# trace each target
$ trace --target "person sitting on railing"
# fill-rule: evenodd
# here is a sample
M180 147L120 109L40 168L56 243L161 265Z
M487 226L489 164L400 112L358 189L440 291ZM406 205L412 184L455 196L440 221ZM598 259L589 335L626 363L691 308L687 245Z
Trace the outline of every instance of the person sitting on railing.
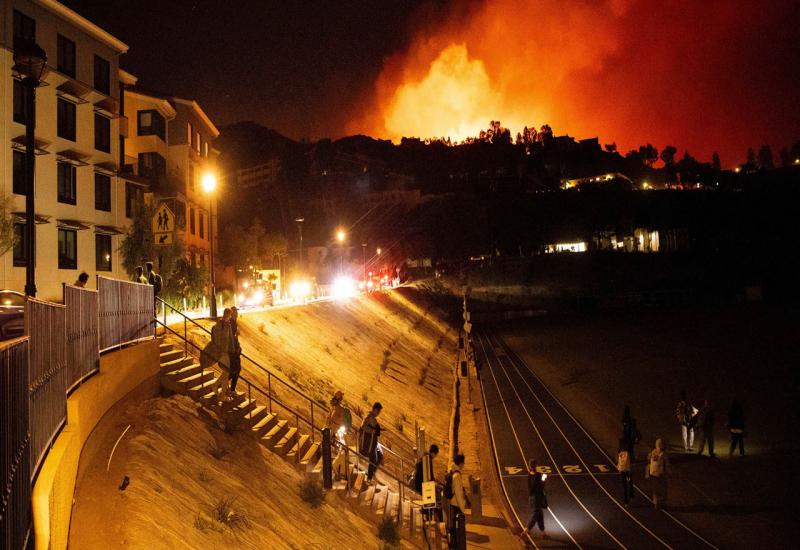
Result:
M381 414L382 406L381 402L376 402L362 423L361 432L360 453L369 459L369 463L367 475L367 483L371 485L374 484L373 477L378 467L382 462L383 454L380 449L379 438L382 429L376 418Z
M242 349L239 341L238 324L238 309L234 306L230 308L231 312L231 318L230 322L232 342L232 351L230 355L230 391L231 395L235 395L235 391L237 383L241 370L241 359Z
M89 279L89 275L85 272L81 272L78 278L74 284L74 286L81 288L85 288L86 285Z
M212 388L215 394L219 396L220 405L223 398L228 400L232 399L228 382L230 374L230 355L233 350L232 336L230 322L231 310L226 308L222 316L213 327L211 333L211 339L201 353L201 366L203 370L210 368L216 363L220 365L221 373Z

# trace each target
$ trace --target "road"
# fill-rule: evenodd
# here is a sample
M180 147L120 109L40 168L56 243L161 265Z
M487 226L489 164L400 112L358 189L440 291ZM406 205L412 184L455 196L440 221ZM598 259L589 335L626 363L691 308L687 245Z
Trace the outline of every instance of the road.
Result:
M535 548L632 549L666 548L673 549L717 547L666 511L656 511L645 493L643 456L633 466L637 491L629 509L623 505L621 481L614 462L537 377L534 369L527 365L498 337L490 331L482 331L475 336L476 356L481 367L481 384L495 457L503 490L518 523L524 524L529 516L526 465L528 458L537 458L539 472L548 473L546 485L549 508L544 517L550 540L540 540L537 529L527 542Z

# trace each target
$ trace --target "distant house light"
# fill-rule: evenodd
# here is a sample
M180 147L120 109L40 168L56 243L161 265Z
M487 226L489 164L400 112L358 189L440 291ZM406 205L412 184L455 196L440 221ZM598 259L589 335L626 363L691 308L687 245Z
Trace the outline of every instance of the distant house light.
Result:
M586 242L567 242L565 243L555 243L546 245L545 249L545 253L574 252L585 252L587 249Z

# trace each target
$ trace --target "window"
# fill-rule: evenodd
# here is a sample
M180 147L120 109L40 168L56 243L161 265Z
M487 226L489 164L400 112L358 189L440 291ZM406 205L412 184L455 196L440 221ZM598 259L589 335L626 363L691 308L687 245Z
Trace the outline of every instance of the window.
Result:
M95 126L95 149L104 152L110 152L111 133L110 130L110 119L107 118L95 112L94 120Z
M64 162L57 162L57 182L58 202L76 205L76 168L71 164Z
M196 150L199 155L200 151L200 145L201 137L199 132L196 132L195 136L195 140L193 143L193 148Z
M13 261L13 265L19 267L25 267L27 258L27 243L24 223L14 223L14 230Z
M192 193L195 189L195 169L194 165L190 163L188 166L188 178L189 188Z
M190 234L194 235L195 233L195 210L194 208L190 208L189 213L189 218Z
M200 212L198 217L199 217L199 236L202 240L204 238L205 230L205 214L201 212Z
M166 161L160 154L152 152L147 153L140 153L138 156L138 161L139 175L143 177L156 178L166 175Z
M58 259L59 269L77 269L77 232L74 230L58 228Z
M58 98L57 107L57 132L58 136L71 141L76 141L76 105L62 98Z
M106 234L95 234L96 262L96 271L112 271L112 255L111 236Z
M126 181L125 190L125 214L127 218L133 218L137 210L139 202L144 199L142 189L137 186Z
M36 29L36 25L35 20L20 12L14 9L13 16L13 38L14 48L17 48L19 40L35 41Z
M187 144L191 144L193 135L193 128L191 123L188 123L187 130L188 131L187 136Z
M204 157L208 157L209 150L209 146L207 141L203 143L204 150L203 155Z
M25 93L24 86L20 80L14 79L13 82L13 121L25 125L27 116L26 116Z
M94 175L95 183L95 209L98 210L110 212L111 210L111 181L110 176L96 172Z
M26 175L25 153L15 150L13 152L13 194L26 195L27 186Z
M76 55L75 42L59 34L57 35L57 45L58 49L57 58L57 71L74 78L76 75Z
M95 55L94 58L94 88L99 91L107 95L110 95L110 65L108 61L99 56Z
M165 129L166 127L165 120L156 110L144 110L142 111L138 111L138 135L142 136L147 135L157 135L161 140L165 140Z

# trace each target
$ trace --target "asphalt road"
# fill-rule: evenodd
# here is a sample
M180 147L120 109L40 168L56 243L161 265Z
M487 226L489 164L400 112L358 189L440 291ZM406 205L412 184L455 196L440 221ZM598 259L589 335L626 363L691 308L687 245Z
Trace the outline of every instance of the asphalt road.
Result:
M621 480L615 466L615 458L609 457L535 375L535 365L526 365L500 338L487 330L475 336L476 356L481 367L481 384L501 486L520 525L525 525L530 514L527 491L527 460L536 457L539 471L548 474L546 485L549 508L545 513L545 524L549 539L541 540L537 526L528 541L535 548L630 549L668 548L673 549L716 548L711 542L682 523L668 512L655 510L647 495L647 482L644 478L644 457L638 457L632 468L637 490L629 508L623 505Z

